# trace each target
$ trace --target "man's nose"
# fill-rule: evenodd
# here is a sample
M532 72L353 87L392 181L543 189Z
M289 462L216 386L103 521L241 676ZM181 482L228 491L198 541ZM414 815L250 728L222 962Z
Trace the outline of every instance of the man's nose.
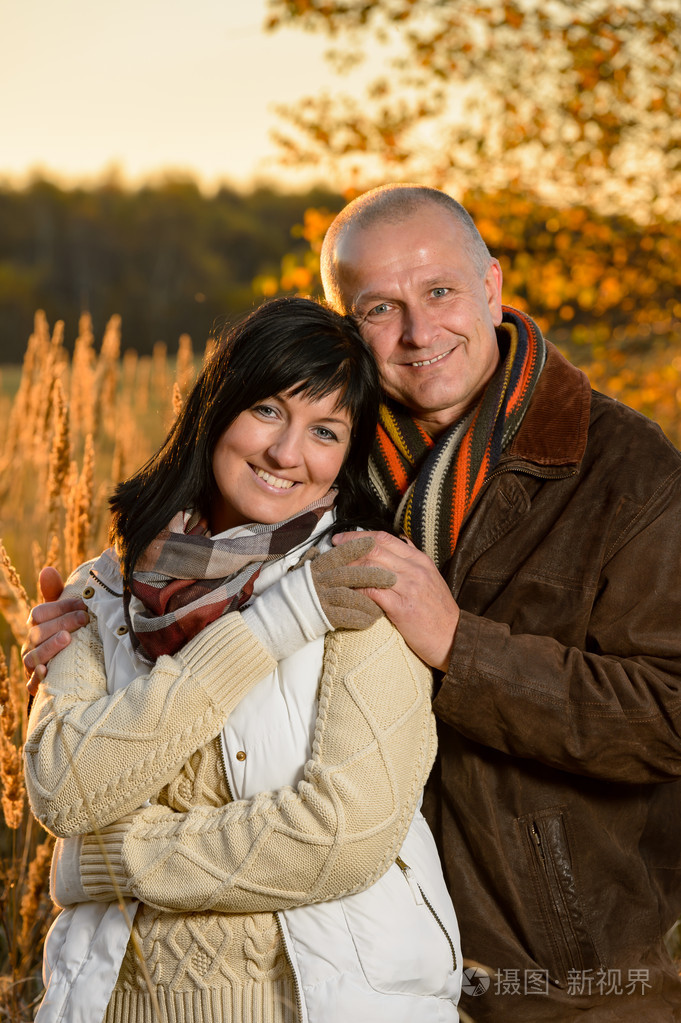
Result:
M427 309L418 303L407 308L404 313L402 337L403 342L416 347L429 347L439 334L439 326Z

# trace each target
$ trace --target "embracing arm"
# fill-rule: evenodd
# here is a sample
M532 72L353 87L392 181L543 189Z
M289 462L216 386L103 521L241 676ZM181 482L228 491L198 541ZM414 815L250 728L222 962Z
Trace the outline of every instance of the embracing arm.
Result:
M551 637L513 632L508 625L461 611L449 668L433 704L437 715L467 737L511 755L533 759L570 772L626 783L645 783L672 780L681 776L681 482L678 472L659 488L605 555L586 623L560 623L576 631L575 645L564 645Z
M104 826L140 806L174 776L190 754L218 734L226 718L248 689L271 671L276 662L244 624L239 613L227 615L207 627L174 657L161 656L148 674L137 678L124 689L108 695L103 655L95 614L89 624L74 633L68 646L51 663L48 680L41 685L32 710L24 753L26 782L33 812L48 830L60 836L82 834ZM73 589L82 587L82 578L76 574Z
M368 887L387 869L402 845L435 755L435 728L430 706L430 672L416 659L384 618L372 628L362 633L336 633L328 637L313 751L300 785L217 808L196 808L181 814L160 806L142 809L105 829L102 837L113 872L123 893L167 910L241 912L273 910L329 899ZM113 897L112 885L95 836L85 837L80 862L82 883L89 898L107 901Z

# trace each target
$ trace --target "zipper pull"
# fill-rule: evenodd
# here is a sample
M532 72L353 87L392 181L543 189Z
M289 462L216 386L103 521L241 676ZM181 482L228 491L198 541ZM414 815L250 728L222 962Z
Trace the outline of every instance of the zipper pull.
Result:
M533 822L531 826L531 833L538 850L538 852L542 860L545 860L545 857L540 833L535 822Z
M423 895L412 869L402 860L400 856L397 856L396 863L404 875L411 890L414 900L417 905L424 905L424 900Z

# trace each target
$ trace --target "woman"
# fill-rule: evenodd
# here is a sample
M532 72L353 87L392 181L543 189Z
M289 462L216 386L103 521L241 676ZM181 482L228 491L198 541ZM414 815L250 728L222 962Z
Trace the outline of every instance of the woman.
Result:
M26 779L35 815L62 839L53 869L53 894L63 911L46 943L47 992L38 1020L190 1020L196 1023L288 1023L359 1020L455 1020L462 971L457 928L432 839L417 807L436 750L428 672L360 588L391 584L383 570L345 566L358 551L330 548L329 532L355 524L372 524L378 510L368 483L367 464L380 392L374 361L351 323L307 299L287 299L265 305L228 333L203 371L162 449L112 498L115 549L75 571L69 586L89 603L91 622L55 660L33 708L26 745ZM128 901L128 922L115 902L119 892Z

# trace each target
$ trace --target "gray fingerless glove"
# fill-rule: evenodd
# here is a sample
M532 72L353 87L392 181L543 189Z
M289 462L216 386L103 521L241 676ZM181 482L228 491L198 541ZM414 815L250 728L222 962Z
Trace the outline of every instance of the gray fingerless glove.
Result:
M375 546L375 541L370 537L359 537L355 540L348 541L310 560L312 579L322 610L334 629L365 629L374 623L383 613L376 603L365 594L359 592L359 588L390 588L396 581L395 573L376 566L348 564L369 553ZM313 548L307 553L312 554Z

